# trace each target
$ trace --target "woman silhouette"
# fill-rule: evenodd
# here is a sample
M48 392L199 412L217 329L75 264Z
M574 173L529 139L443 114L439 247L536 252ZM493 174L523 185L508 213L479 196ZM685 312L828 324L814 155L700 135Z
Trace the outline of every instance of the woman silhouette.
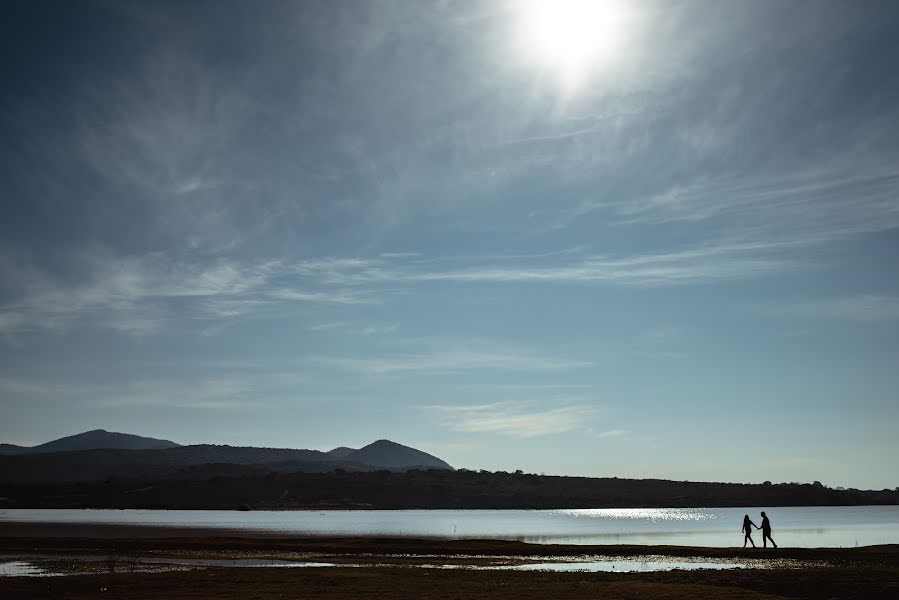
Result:
M754 549L756 547L753 540L751 536L752 527L755 526L757 530L760 528L752 522L747 513L744 518L742 530L745 534L743 547L746 548L746 542L749 541Z

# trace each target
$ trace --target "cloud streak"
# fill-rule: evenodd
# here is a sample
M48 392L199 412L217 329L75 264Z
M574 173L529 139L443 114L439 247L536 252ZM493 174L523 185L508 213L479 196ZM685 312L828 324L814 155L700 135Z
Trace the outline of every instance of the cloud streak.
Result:
M291 304L304 303L352 306L385 302L393 291L444 282L464 284L599 284L640 288L721 282L775 275L798 266L777 253L789 244L741 244L710 245L663 253L612 256L594 255L581 252L549 253L535 260L528 257L488 258L478 266L458 268L439 268L457 261L450 257L440 260L424 261L415 256L368 258L327 257L297 261L277 260L259 261L174 259L162 253L120 258L101 254L87 255L83 262L85 275L82 283L64 285L45 273L5 263L5 269L15 279L27 282L21 298L0 307L0 330L7 333L37 329L61 330L71 321L88 315L123 333L148 334L161 330L171 315L166 304L179 301L182 317L185 306L204 318L228 318L280 310Z
M596 412L595 408L584 405L571 405L547 410L535 409L508 403L495 403L491 404L460 406L434 406L430 408L446 416L445 424L455 431L466 433L486 433L506 435L521 438L529 438L564 433L584 427L585 422Z
M476 349L440 350L425 350L420 352L372 354L365 358L335 357L324 357L319 359L319 363L336 369L370 375L442 375L475 370L522 372L545 372L569 370L587 367L592 364L585 361L569 360L518 353L501 350Z
M397 261L354 259L331 259L303 262L295 267L300 272L318 278L324 283L337 286L408 285L438 282L481 283L597 283L633 287L647 287L745 279L778 273L799 266L781 255L783 250L800 245L794 242L772 242L740 243L729 242L699 246L668 252L612 256L591 254L584 252L547 253L541 256L467 258L467 262L481 264L462 268L439 268L441 264L457 262L452 256L430 261Z
M814 299L767 307L764 312L768 314L793 319L821 319L862 322L879 322L899 320L899 297L895 296L870 294L861 294L852 296Z
M609 430L595 434L595 437L599 439L618 438L625 438L631 435L632 432L630 430L618 429L612 429L614 430Z
M259 313L298 303L353 305L375 302L374 297L366 291L354 288L336 289L321 286L320 282L297 281L299 268L278 260L254 262L221 259L210 261L173 260L161 252L137 257L117 258L104 255L90 255L83 262L83 282L67 285L38 270L6 265L12 277L26 282L19 298L0 307L0 332L13 333L34 330L64 330L71 322L96 321L122 333L147 334L158 332L170 318L190 316L224 319Z
M616 208L624 223L637 224L660 224L681 221L701 221L730 218L739 215L747 230L757 233L764 228L768 238L820 242L849 235L887 230L899 227L899 170L887 168L845 171L845 166L834 165L830 168L779 176L729 177L696 180L685 186L676 185L646 200L618 204Z

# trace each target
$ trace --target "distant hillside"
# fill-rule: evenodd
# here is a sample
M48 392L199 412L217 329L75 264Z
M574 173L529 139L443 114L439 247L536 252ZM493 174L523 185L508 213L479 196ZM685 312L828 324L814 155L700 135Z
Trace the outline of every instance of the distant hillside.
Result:
M144 450L173 448L181 446L171 441L139 436L130 434L111 432L102 429L99 429L65 437L32 447L26 447L7 444L0 444L0 454L29 454L78 451L102 449Z
M28 448L5 444L0 459L0 507L97 508L323 508L470 508L474 509L529 508L671 507L730 506L782 506L899 504L899 489L874 491L832 489L820 484L741 484L607 478L559 477L521 473L458 471L434 455L384 439L358 449L339 447L327 452L313 450L205 445L181 446L168 441L97 430ZM104 448L77 449L98 444L141 445L170 445L156 449Z
M388 469L417 467L422 468L453 469L449 464L434 456L416 449L387 440L379 440L371 444L344 456L346 459Z
M444 469L389 471L373 470L354 472L345 469L325 471L319 462L319 472L285 472L271 466L209 465L184 469L170 477L132 477L82 483L0 483L0 508L190 508L313 509L327 508L412 509L534 509L648 507L752 507L899 504L899 490L868 491L831 489L819 484L742 484L606 478L560 477L518 473L455 471Z
M379 469L401 470L415 468L452 469L445 462L424 452L382 439L360 450L341 447L328 452L300 449L241 447L222 445L201 445L130 449L105 447L63 451L59 448L71 448L77 444L130 443L137 445L173 444L167 441L98 431L86 433L21 451L4 452L0 457L0 483L31 484L51 484L104 481L119 479L159 478L197 476L204 472L226 472L256 475L272 472L288 473L297 472L319 473L340 469L347 472L368 471Z
M343 458L357 451L357 449L346 447L337 447L327 452L327 454L333 457L338 458Z
M332 458L320 451L207 445L195 445L170 448L139 450L117 449L103 449L50 453L34 453L0 456L0 482L33 483L52 483L101 481L113 478L151 478L172 476L183 469L205 465L233 465L276 468L285 471L327 471L338 467L353 470L372 468L351 462Z

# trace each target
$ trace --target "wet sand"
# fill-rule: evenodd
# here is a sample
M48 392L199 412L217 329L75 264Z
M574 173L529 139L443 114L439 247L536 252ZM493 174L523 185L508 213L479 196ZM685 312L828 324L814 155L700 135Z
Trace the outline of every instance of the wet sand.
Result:
M9 559L36 555L66 557L103 557L91 574L59 577L0 577L0 597L7 598L323 598L328 599L489 598L899 598L899 545L844 549L780 549L704 548L676 546L591 546L543 545L490 540L286 537L219 530L177 530L155 527L19 524L0 524L0 552ZM537 561L576 561L610 556L625 560L654 560L667 557L708 562L742 563L744 568L621 573L613 572L564 572L477 570L485 565L530 563ZM103 565L137 564L143 558L242 560L248 559L350 563L361 567L272 568L210 567L192 570L153 572L124 572L111 566L103 573ZM455 566L451 569L426 567L420 565Z

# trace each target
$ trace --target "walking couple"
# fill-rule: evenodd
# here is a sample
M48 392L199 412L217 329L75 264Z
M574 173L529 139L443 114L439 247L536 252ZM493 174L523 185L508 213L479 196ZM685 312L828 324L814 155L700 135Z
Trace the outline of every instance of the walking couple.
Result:
M764 511L761 512L762 522L761 527L757 526L750 520L749 515L745 515L742 530L745 534L743 547L745 548L747 541L751 543L754 549L756 546L751 536L752 528L753 526L763 531L763 547L766 548L766 541L770 540L774 548L778 548L771 536L771 527L770 522Z

